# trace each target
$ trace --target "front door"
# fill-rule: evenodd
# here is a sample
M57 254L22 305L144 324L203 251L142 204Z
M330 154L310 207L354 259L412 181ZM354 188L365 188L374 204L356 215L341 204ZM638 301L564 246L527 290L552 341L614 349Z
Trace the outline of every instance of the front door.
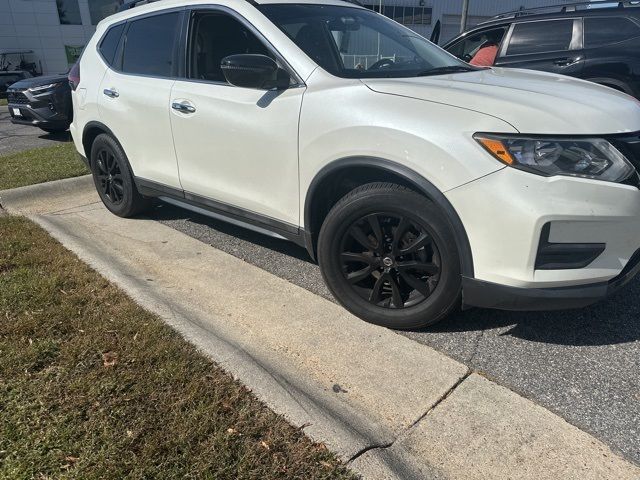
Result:
M187 78L175 82L171 95L171 121L180 172L180 179L187 198L239 216L265 222L272 227L297 230L299 222L298 165L298 124L304 88L296 86L280 91L271 91L235 87L226 82L220 66L221 60L228 55L247 53L268 55L278 61L278 57L245 20L230 12L210 8L191 12L187 51Z

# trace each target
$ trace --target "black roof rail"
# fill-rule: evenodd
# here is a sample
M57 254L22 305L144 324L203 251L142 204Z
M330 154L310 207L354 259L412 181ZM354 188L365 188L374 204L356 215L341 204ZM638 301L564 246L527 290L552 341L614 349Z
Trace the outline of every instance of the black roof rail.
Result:
M640 6L640 0L613 1L609 0L598 0L600 1L581 2L551 6L538 7L527 9L523 9L502 13L495 16L483 23L496 20L512 18L516 18L529 15L552 13L560 13L573 12L581 10L591 10L607 8L623 8L636 7Z

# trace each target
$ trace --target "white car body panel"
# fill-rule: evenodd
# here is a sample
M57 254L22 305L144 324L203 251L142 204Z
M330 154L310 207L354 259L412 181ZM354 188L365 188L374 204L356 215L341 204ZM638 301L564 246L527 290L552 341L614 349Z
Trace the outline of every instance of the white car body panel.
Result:
M589 82L565 76L542 72L516 69L491 68L475 72L428 77L393 79L368 79L362 80L372 89L379 92L446 104L497 117L511 124L521 133L534 134L554 134L572 135L595 134L599 135L639 131L640 127L640 102L621 92Z
M131 164L135 176L176 188L180 188L177 159L174 147L168 106L171 98L171 90L175 81L170 79L124 74L108 69L101 84L98 94L98 101L101 121L108 126L125 150ZM106 89L115 91L120 96L111 99L103 93Z
M267 92L259 90L233 87L229 85L182 81L178 80L173 89L171 102L186 103L196 108L195 113L182 113L172 109L171 121L180 168L181 185L185 191L238 207L297 226L299 218L298 187L298 146L296 141L300 108L305 88L292 88L282 92Z

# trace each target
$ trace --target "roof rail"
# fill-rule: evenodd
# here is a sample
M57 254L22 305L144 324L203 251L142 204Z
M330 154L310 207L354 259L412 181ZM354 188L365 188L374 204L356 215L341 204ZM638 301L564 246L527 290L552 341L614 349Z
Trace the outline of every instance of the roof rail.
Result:
M594 1L589 2L580 2L560 5L539 7L524 9L502 13L493 17L487 21L492 21L501 19L514 18L530 15L550 13L560 13L573 12L581 10L589 10L607 8L627 8L640 6L640 0L613 1L609 0Z

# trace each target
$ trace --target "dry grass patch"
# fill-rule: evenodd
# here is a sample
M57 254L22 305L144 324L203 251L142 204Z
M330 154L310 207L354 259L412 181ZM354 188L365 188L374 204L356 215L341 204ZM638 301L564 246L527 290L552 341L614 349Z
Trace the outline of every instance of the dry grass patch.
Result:
M252 394L205 358L164 323L132 302L124 293L94 272L28 219L0 215L0 478L73 478L82 479L115 478L308 479L345 479L354 477L322 446L314 443L258 401Z

